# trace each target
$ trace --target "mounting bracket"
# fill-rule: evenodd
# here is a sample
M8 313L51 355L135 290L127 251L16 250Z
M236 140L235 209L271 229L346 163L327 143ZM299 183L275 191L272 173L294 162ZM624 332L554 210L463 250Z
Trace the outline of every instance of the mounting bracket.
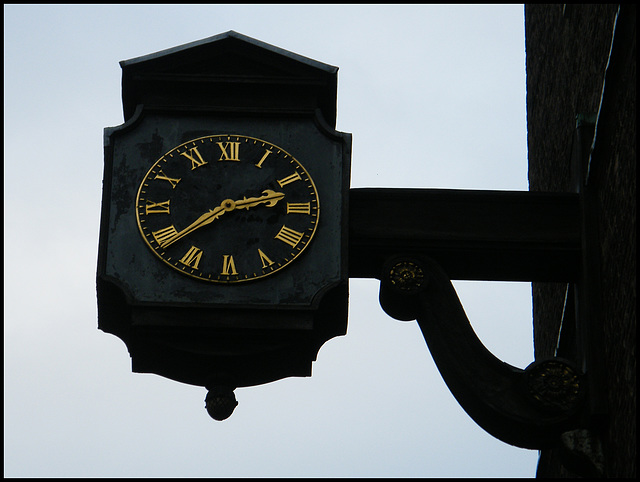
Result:
M474 332L449 278L435 261L426 256L394 256L385 263L381 277L380 304L389 316L404 321L416 319L435 362L444 380L457 401L473 420L491 435L507 443L524 448L537 449L557 446L563 433L582 427L585 412L585 399L587 388L583 374L568 360L557 358L535 361L523 370L512 366L499 360L485 348Z

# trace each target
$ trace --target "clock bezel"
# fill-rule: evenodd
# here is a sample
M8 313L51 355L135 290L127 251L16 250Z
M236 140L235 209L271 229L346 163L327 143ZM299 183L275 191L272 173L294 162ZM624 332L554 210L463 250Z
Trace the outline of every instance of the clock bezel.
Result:
M271 142L260 138L243 134L225 134L211 134L194 138L173 147L154 162L145 174L137 190L135 201L136 220L138 231L142 237L146 246L153 252L155 256L174 271L193 279L219 286L226 286L262 280L280 272L296 261L306 250L313 240L318 228L320 216L320 203L318 189L312 177L306 167L294 156L290 152ZM141 200L141 194L148 178L162 161L188 146L214 138L229 142L230 140L249 142L277 150L276 155L295 165L295 171L301 170L304 174L303 180L308 183L312 193L311 202L315 202L315 206L311 205L309 214L314 220L310 222L312 228L310 233L304 232L304 244L299 248L295 247L297 252L293 253L290 259L286 259L276 267L256 273L238 275L209 272L197 274L197 269L185 269L183 264L179 266L179 261L169 257L165 258L159 251L160 247L154 246L148 239L148 232L141 221L141 211L143 207ZM146 214L142 220L146 219Z

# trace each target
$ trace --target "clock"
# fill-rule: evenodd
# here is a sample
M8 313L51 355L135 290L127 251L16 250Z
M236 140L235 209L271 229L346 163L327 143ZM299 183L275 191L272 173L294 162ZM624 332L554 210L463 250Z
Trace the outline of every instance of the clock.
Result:
M135 200L135 210L139 232L145 244L164 266L171 271L203 282L227 285L260 280L279 273L297 260L313 240L318 225L320 209L317 189L311 176L302 163L282 148L267 141L244 135L214 134L190 140L172 148L150 166L140 183Z
M153 373L185 383L216 388L258 385L291 376L309 376L320 347L329 339L346 334L348 309L348 248L351 134L335 131L338 69L230 31L221 35L122 62L122 95L125 123L104 130L104 170L97 270L98 328L122 338L129 352L134 373Z

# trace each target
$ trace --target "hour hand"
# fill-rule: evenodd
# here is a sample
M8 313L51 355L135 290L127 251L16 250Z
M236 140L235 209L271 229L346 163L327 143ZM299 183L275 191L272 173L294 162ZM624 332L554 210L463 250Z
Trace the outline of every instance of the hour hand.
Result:
M246 209L257 206L264 203L267 207L272 207L276 205L280 200L284 198L285 194L280 192L276 192L272 190L268 189L262 192L262 196L258 197L244 198L240 200L235 201L235 209Z

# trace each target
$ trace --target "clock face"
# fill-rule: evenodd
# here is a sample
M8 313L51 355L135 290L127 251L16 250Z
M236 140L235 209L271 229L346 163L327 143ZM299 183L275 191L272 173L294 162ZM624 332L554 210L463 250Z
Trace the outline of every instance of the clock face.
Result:
M261 279L279 272L296 260L310 243L318 226L319 212L318 193L311 177L302 164L281 148L262 140L246 136L225 134L200 137L173 148L154 163L141 182L136 199L136 211L139 230L147 246L169 267L187 276L214 283L229 284Z

